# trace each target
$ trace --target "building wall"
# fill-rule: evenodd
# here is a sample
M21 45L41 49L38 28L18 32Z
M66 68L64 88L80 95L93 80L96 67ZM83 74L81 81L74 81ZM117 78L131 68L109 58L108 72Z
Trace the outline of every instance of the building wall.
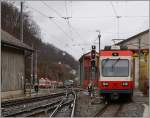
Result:
M135 57L135 86L136 88L140 87L142 90L143 86L144 80L149 79L148 76L148 67L145 66L150 64L148 62L147 60L147 62L143 61L144 55L141 54L141 59L140 61L141 65L140 70L141 68L140 72L141 70L141 75L139 78L139 60L138 56L136 59ZM134 37L130 40L121 44L121 45L126 46L129 48L127 49L137 50L137 54L138 53L139 45L139 39L141 39L140 44L141 49L149 49L149 39L148 41L149 37L149 32L146 32L138 36Z
M148 49L149 48L148 44L149 40L148 42L149 37L149 33L145 33L139 36L135 37L132 39L128 41L123 43L123 45L127 46L129 49L139 49L139 43L139 39L141 39L141 43L140 44L141 44L141 48L144 49Z
M25 72L24 68L25 70L24 59L24 53L21 51L10 48L2 47L1 52L1 72L2 70L1 75L2 73L1 78L1 86L2 96L3 94L4 92L4 97L3 95L2 98L5 97L9 97L10 93L19 94L23 94L24 90L24 80ZM19 89L19 93L13 91L18 91Z

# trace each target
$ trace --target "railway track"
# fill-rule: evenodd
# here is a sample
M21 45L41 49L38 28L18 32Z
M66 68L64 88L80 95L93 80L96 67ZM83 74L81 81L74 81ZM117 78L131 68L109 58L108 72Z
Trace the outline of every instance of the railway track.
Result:
M62 98L62 97L66 95L66 92L60 92L62 93L57 93L49 95L40 96L36 97L23 99L17 100L11 100L3 102L2 103L2 116L6 117L9 116L9 117L12 116L26 116L24 117L29 116L35 114L35 112L42 111L40 112L45 112L46 109L51 107L52 106L53 106L58 103L59 103L59 102Z
M14 103L13 101L5 102L6 104L3 103L2 114L2 116L7 117L23 117L40 116L50 116L49 114L58 107L60 103L62 103L61 106L62 107L68 106L75 102L74 101L74 97L73 99L69 97L69 95L75 93L70 90L62 93L55 94L51 96L50 95L46 96L42 96L34 98L21 100L22 101L17 101L17 99ZM72 113L73 115L75 114L73 113Z
M65 92L61 92L59 93L52 94L48 95L45 95L34 97L27 98L21 99L10 100L6 101L2 101L1 104L2 109L4 106L4 108L12 106L20 105L23 104L30 103L43 100L46 99L48 99L56 97L65 95Z
M6 117L19 117L17 116L22 117L36 116L38 114L44 113L45 114L48 108L51 109L49 108L54 109L56 104L58 104L61 99L60 97L59 99L53 100L53 102L39 106L32 107L28 109L20 110L19 112L19 110L16 112L11 113L3 115Z
M95 117L117 117L118 115L118 114L122 108L123 106L123 104L107 104L103 106L104 107L100 109L94 116Z
M60 117L58 116L65 117L74 117L75 110L76 100L76 93L73 91L72 93L67 95L68 96L63 97L65 98L61 100L61 101L55 109L50 115L50 117Z

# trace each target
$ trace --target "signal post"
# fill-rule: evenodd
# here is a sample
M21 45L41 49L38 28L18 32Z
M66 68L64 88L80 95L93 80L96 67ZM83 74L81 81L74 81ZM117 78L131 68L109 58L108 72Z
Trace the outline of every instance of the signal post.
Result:
M96 46L94 45L92 45L91 58L91 73L92 71L91 75L92 77L91 76L92 80L96 80Z

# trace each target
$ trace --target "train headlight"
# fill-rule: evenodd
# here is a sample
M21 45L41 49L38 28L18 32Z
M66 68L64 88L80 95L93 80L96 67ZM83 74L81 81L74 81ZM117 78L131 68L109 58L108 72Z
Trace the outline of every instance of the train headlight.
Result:
M128 82L123 82L122 85L124 86L128 86Z
M108 82L103 82L103 86L108 86Z

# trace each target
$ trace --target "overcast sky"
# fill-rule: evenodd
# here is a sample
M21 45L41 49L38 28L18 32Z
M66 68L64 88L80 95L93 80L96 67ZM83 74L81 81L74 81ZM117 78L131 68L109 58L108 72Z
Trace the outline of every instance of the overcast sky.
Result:
M77 59L81 57L83 53L87 53L91 49L91 45L94 44L96 45L98 51L98 37L97 39L98 32L95 31L100 29L101 35L101 50L105 45L109 45L113 44L112 39L125 39L149 28L149 2L147 1L90 1L43 1L45 2L37 1L25 1L25 11L30 11L30 14L35 22L40 26L41 32L42 40L50 43L63 50L67 52ZM121 16L118 23L116 16ZM68 21L61 17L69 17ZM16 2L17 6L19 5L19 2ZM118 27L119 29L119 36L118 33ZM49 17L55 17L53 18L47 18Z

